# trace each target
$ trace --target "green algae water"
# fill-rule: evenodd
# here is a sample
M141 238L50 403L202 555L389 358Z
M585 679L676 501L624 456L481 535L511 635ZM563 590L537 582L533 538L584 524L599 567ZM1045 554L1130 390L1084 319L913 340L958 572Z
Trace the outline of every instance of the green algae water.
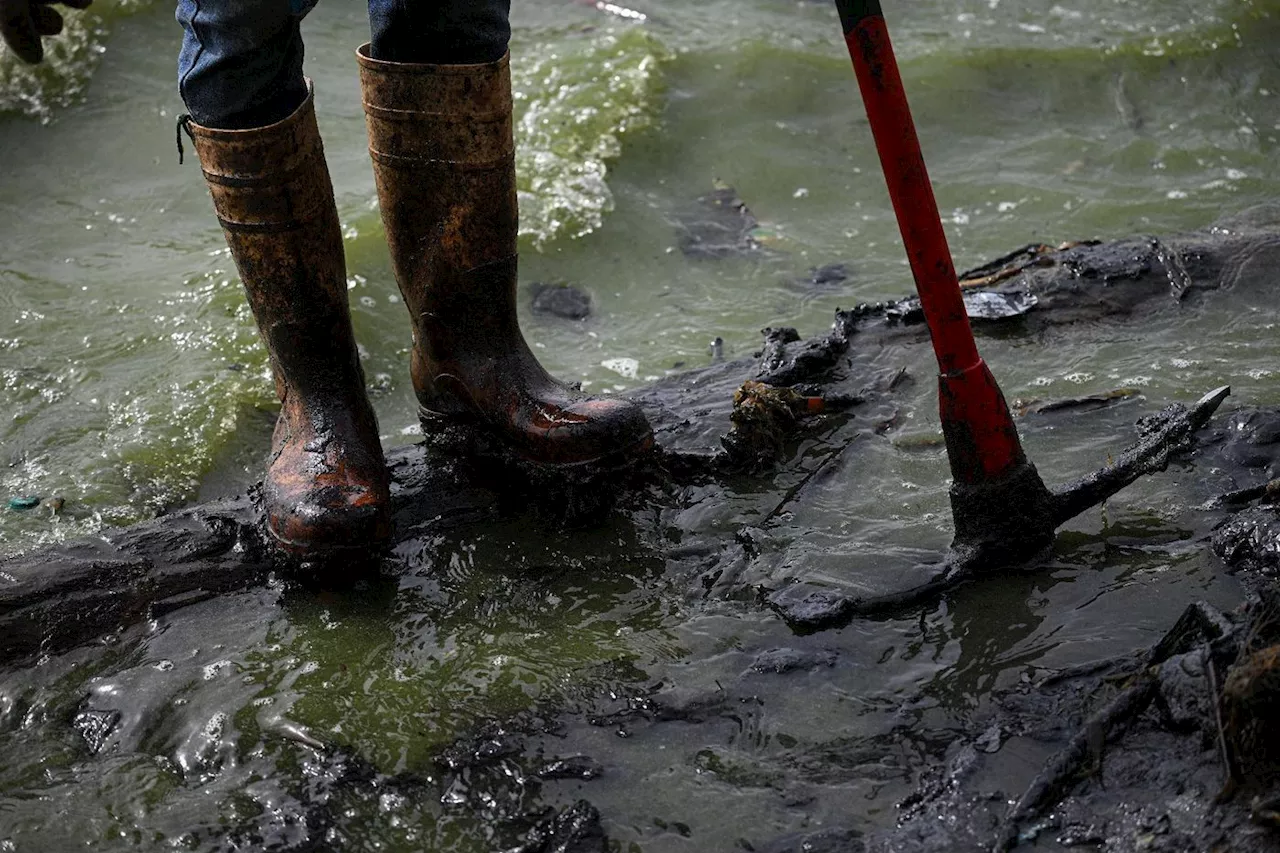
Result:
M1238 593L1183 538L1177 519L1187 502L1171 480L1143 482L1067 529L1055 575L966 590L919 618L861 623L806 643L839 652L838 665L751 687L759 701L730 714L636 732L620 725L542 724L654 683L699 692L737 681L758 650L801 642L752 601L698 601L627 524L554 535L525 520L438 537L421 560L435 569L337 598L270 587L180 610L129 636L0 675L0 849L255 849L238 828L278 813L277 849L489 850L513 843L492 827L532 804L592 800L619 851L731 850L810 826L887 826L925 747L903 725L911 721L944 738L947 715L966 715L1028 666L1062 666L1151 642L1194 597L1232 603ZM596 393L618 393L712 360L708 344L721 337L728 358L750 355L767 325L823 332L835 308L902 295L912 287L833 7L794 0L637 0L631 16L577 2L517 2L512 49L521 214L521 282L570 282L592 293L593 315L580 323L524 314L529 342L550 370ZM166 4L97 0L34 71L0 53L0 462L0 498L41 496L40 507L0 510L0 553L14 553L144 519L186 503L241 491L256 478L274 417L268 367L196 164L177 165L175 62L180 32ZM1026 243L1178 232L1280 196L1280 2L922 0L886 9L957 265L971 267ZM979 342L1009 398L1045 398L1137 387L1148 411L1229 382L1239 403L1280 403L1276 302L1257 292L1154 320ZM353 50L368 34L361 5L325 0L303 25L323 135L343 224L355 329L387 446L419 438L407 367L409 324L390 273L365 145ZM776 564L836 578L865 562L943 550L949 537L944 458L901 441L867 447L845 488L829 488L765 539ZM368 796L333 793L336 824L310 829L302 817L317 798L314 741L336 746L378 772L441 781L441 750L505 720L523 720L551 752L591 754L605 765L600 779L526 784L518 772ZM695 260L681 250L679 226L716 186L732 186L759 220L766 253ZM1124 439L1063 428L1028 433L1025 443L1048 480L1063 480L1100 466ZM731 506L690 508L718 531L758 522L772 503L747 483ZM922 380L901 428L906 439L938 434L931 384ZM805 284L809 268L841 263L849 277L829 287ZM927 378L932 359L921 350L902 365Z

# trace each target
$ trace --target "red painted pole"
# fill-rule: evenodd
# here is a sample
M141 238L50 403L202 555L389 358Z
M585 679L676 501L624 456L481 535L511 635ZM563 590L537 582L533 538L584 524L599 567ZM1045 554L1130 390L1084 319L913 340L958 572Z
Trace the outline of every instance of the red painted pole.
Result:
M970 485L998 480L1026 463L1013 420L998 385L978 353L885 22L878 0L836 0L845 36L939 366L940 414L955 482Z

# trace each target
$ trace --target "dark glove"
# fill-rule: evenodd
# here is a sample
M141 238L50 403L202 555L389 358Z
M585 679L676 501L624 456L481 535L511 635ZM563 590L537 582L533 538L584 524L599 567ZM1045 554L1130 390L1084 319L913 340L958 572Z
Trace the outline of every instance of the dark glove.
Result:
M63 18L52 6L53 0L0 0L0 37L19 58L29 63L39 63L43 58L43 47L40 37L58 35L63 29ZM56 0L61 4L74 8L83 9L89 6L92 0Z

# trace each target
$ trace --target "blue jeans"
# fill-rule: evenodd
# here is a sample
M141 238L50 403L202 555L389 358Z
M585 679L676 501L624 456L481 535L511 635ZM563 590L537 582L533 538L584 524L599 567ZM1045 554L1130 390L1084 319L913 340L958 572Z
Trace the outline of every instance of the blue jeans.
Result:
M299 24L318 0L178 0L176 17L185 32L179 59L179 91L189 113L198 125L224 129L240 129L264 126L289 116L307 96L302 70L304 51ZM510 36L509 16L510 0L368 0L372 57L391 62L453 64L492 62L505 55Z

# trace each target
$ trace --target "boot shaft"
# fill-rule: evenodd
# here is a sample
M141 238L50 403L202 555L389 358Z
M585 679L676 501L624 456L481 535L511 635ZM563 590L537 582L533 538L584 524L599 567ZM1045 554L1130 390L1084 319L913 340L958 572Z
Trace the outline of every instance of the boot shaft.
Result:
M325 393L348 388L353 382L363 388L347 303L346 272L341 231L308 81L308 97L291 116L275 124L247 130L223 130L186 123L228 244L271 359L279 396L283 399L287 388Z
M471 65L434 65L393 63L370 59L367 45L357 51L371 156L396 276L415 321L425 313L446 313L455 319L491 313L514 317L514 271L518 225L510 76L507 56L494 63Z
M217 217L230 236L240 237L260 233L283 233L302 229L309 223L335 218L333 195L315 115L313 94L309 87L307 97L292 115L274 124L252 129L230 130L203 127L190 120L185 121L214 202ZM323 180L316 180L317 173L323 173Z

